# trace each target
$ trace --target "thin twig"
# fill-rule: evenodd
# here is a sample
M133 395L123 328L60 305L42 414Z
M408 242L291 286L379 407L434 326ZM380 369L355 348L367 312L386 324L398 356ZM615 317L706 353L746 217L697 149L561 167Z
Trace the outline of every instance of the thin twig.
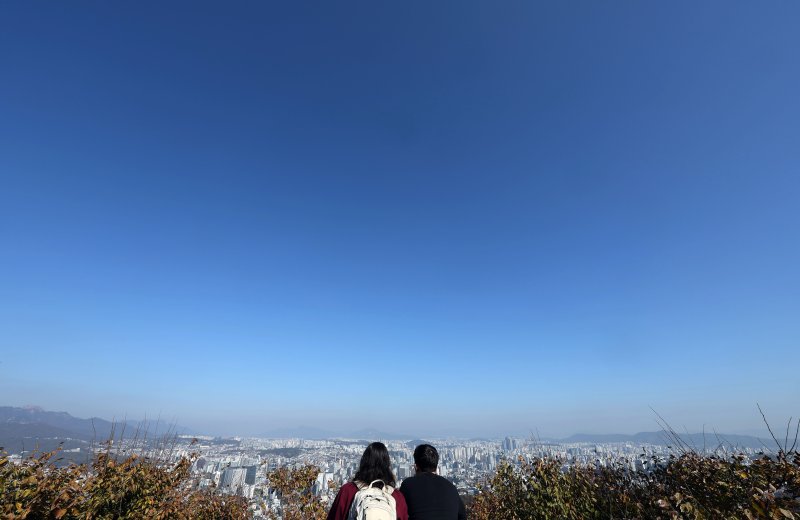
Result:
M789 434L791 423L793 418L790 415L789 421L788 421L786 430L784 446L784 452L788 451L787 450L788 444Z
M790 453L794 452L797 445L798 440L798 436L800 433L800 418L798 418L796 428L796 432L793 444L789 452Z
M666 436L667 443L671 440L676 446L677 451L682 455L692 451L690 446L684 441L680 437L664 418L654 409L650 407L651 411L657 416L657 422Z
M757 403L757 407L768 430L772 438L778 447L779 451L779 454L782 450L782 447L780 443L777 439L772 431L763 411L760 406L761 405Z
M688 443L691 443L692 448L695 453L698 451L695 443L689 432L687 427L684 424L684 430L686 434Z
M706 452L706 441L705 428L705 424L703 424L702 432L703 440L703 453L705 456Z

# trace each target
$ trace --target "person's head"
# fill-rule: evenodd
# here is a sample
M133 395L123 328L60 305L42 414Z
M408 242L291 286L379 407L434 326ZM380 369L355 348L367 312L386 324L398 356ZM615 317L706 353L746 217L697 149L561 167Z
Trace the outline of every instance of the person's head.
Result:
M417 446L414 452L414 460L417 472L435 472L438 466L439 456L436 448L428 444L423 444L418 446Z
M359 468L353 480L369 484L376 480L381 480L386 484L392 486L396 486L396 481L391 469L391 464L388 450L384 444L380 442L373 442L367 446L361 458Z

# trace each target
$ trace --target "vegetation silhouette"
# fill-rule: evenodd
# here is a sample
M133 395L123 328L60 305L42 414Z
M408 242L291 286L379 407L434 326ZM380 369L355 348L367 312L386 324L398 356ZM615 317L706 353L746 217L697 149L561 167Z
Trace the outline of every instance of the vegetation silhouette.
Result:
M767 448L755 461L731 450L718 435L716 449L701 451L685 442L659 415L659 420L674 442L674 454L665 459L643 453L638 458L649 463L647 472L623 460L609 467L567 464L560 459L519 457L516 461L503 460L475 497L468 497L470 520L586 520L653 519L675 520L738 519L800 519L800 453L796 450L800 424L793 428L791 419L781 440L767 423L776 449ZM145 442L146 434L139 446L123 448L111 438L89 463L57 466L59 450L33 454L16 463L0 448L0 519L156 519L243 520L251 517L245 498L216 493L216 489L198 489L190 469L198 453L174 457L174 437L157 443ZM277 493L281 509L267 513L272 520L324 520L327 508L312 491L320 469L309 465L280 468L266 475L270 485Z
M249 517L247 503L244 498L217 494L214 489L197 489L197 483L191 474L191 468L198 455L175 456L176 435L169 433L155 439L148 438L148 425L144 423L137 427L132 437L124 443L125 423L119 435L113 427L109 437L86 463L60 464L60 449L44 452L35 451L18 463L12 462L7 453L0 447L0 519L37 519L73 520L108 519L243 520Z
M471 501L469 519L474 520L549 520L684 519L688 520L737 519L800 519L800 454L796 451L800 420L795 427L794 441L790 437L792 418L787 426L787 432L782 442L775 436L759 405L759 410L776 445L774 450L767 447L759 458L752 460L730 449L723 438L715 434L718 445L711 451L704 445L702 451L686 442L657 412L658 420L672 444L674 454L665 460L643 452L639 458L650 463L650 471L632 469L630 461L622 460L610 467L587 465L566 465L564 460L548 458L519 458L516 465L507 460L501 462L497 469Z

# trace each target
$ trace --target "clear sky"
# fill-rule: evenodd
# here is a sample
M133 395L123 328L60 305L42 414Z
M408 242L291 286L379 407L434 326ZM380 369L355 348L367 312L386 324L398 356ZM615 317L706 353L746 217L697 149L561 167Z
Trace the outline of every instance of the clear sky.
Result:
M2 2L0 22L0 406L33 404L82 416L165 416L203 432L248 434L297 424L350 431L366 427L417 434L504 434L538 430L542 435L655 430L651 406L679 427L759 432L758 401L777 423L798 415L800 335L800 2L758 2L468 2L448 2Z

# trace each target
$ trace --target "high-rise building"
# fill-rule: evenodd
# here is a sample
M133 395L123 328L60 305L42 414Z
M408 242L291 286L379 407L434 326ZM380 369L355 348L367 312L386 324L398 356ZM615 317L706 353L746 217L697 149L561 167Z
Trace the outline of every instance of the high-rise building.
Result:
M245 480L246 484L250 485L254 485L256 480L256 476L258 467L258 465L246 466L246 473Z
M248 468L244 467L228 467L223 472L220 481L220 488L229 488L233 489L245 485Z

